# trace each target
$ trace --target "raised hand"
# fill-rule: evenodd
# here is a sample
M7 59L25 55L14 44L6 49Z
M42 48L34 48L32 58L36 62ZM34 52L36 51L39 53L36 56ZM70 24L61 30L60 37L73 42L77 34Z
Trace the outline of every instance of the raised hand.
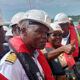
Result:
M75 50L75 41L71 42L73 43L63 46L63 48L64 52L68 54L72 54Z

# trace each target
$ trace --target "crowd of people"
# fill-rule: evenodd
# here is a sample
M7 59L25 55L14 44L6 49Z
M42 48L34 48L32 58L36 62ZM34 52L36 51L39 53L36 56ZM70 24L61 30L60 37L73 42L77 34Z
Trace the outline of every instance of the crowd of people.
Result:
M79 33L76 26L73 23L73 22L72 18L70 18L64 13L60 13L55 16L53 22L51 22L49 15L45 12L46 11L33 9L26 12L21 12L17 13L12 17L11 22L9 26L11 27L11 33L13 34L7 33L9 34L8 36L4 35L8 32L6 30L5 32L4 26L6 26L6 23L0 23L0 74L5 77L5 80L80 80L80 77L76 75L74 68L76 64L76 63L80 61L80 56L79 51L80 53L79 42ZM69 75L75 75L72 77L68 75L70 74L68 73L72 71L74 73ZM7 45L4 44L7 43ZM2 80L2 78L0 79L1 80ZM67 69L67 73L66 71ZM73 69L70 69L71 68Z

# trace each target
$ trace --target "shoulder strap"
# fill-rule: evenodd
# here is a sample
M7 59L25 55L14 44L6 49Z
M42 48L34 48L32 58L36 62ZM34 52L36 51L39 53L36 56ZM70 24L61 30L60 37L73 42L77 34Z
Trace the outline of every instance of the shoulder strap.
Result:
M52 48L46 47L45 48L47 52L49 52L53 49Z
M49 60L49 64L54 75L64 75L64 70L62 68L58 58L54 59L50 61ZM49 52L53 49L52 48L46 47L45 47L48 53Z
M20 52L19 57L22 57L20 61L22 61L20 62L26 65L24 66L26 71L27 71L26 68L27 67L33 77L34 80L44 80L44 79L39 70L39 69L34 61L31 56L25 53L21 53Z
M9 41L10 48L11 47L17 56L25 71L25 72L28 76L30 80L45 80L42 76L37 66L31 56L26 53L21 52L23 53L18 53Z

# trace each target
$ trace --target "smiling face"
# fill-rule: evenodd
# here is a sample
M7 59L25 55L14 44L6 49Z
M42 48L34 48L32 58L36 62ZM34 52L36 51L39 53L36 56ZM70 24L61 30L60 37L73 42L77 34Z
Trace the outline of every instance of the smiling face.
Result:
M53 47L57 48L61 46L62 34L62 32L60 31L54 31L51 33L50 34L48 38L48 40Z
M32 49L43 49L45 46L47 40L47 36L48 28L47 28L43 25L30 24L30 25L25 23L23 26L22 31L22 38L24 42L26 45L27 46L28 46Z

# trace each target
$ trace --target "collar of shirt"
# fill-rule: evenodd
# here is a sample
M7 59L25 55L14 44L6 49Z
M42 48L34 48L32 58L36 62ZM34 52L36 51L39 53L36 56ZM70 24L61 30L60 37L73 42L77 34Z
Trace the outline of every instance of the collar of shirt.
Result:
M36 60L39 55L39 52L38 54L37 50L35 50L34 55L35 59L36 57Z
M41 65L40 64L37 58L39 55L38 51L36 50L35 49L34 56L35 57L32 57L34 61L37 65L40 71L40 72L44 78L44 72Z
M61 43L62 45L66 45L66 44L68 40L70 35L70 30L69 33L67 37L66 38L62 38L62 42Z

